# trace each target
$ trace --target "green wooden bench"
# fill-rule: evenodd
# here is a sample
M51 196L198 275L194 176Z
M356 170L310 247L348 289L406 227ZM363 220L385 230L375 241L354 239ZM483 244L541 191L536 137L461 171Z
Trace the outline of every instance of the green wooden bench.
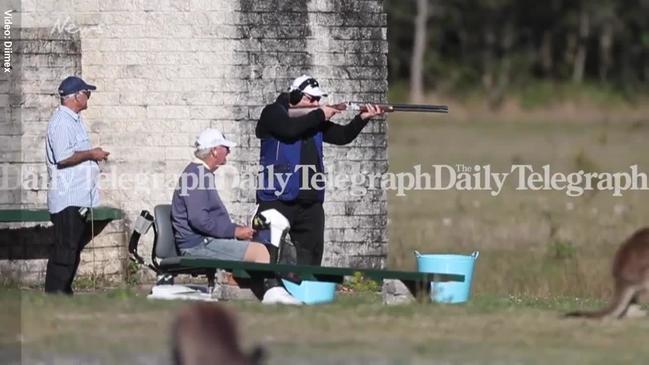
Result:
M0 230L0 260L25 260L44 259L49 257L50 246L53 242L53 227L44 225L50 222L50 214L46 208L39 209L0 209L0 222L3 226ZM87 214L87 221L93 220L93 234L98 235L112 221L124 218L124 211L112 207L102 206L93 209L93 214ZM30 223L18 226L13 228L13 223Z
M429 293L431 281L464 281L464 275L384 270L357 268L349 268L303 265L269 264L224 260L218 260L205 257L194 257L180 256L175 244L170 215L171 205L159 205L155 207L153 216L147 211L142 211L138 220L135 224L136 228L129 242L129 250L132 260L141 264L145 265L144 260L137 252L139 238L152 224L154 231L154 237L151 264L147 265L161 277L168 276L172 278L180 274L189 274L194 276L205 275L208 281L208 287L214 288L214 277L217 269L230 271L235 278L242 279L258 284L266 278L274 278L278 274L289 273L302 280L325 281L329 282L342 283L345 277L360 273L366 278L381 282L385 279L394 279L401 280L416 297L423 297L424 293ZM149 225L138 223L147 220Z
M50 222L50 214L47 209L0 209L0 222ZM124 213L120 209L112 207L101 206L93 209L92 219L96 221L108 221L120 219L124 218ZM89 212L86 219L91 220L91 214Z
M194 268L202 270L209 269L220 269L230 271L235 278L256 281L267 278L273 278L277 274L290 273L302 280L319 281L342 283L345 276L352 276L359 272L365 278L381 283L386 279L396 279L402 281L416 298L429 293L431 282L464 281L464 275L429 273L359 268L316 266L308 265L266 264L261 263L221 260L197 257L184 257L183 256L161 260L163 270L168 273L172 273Z

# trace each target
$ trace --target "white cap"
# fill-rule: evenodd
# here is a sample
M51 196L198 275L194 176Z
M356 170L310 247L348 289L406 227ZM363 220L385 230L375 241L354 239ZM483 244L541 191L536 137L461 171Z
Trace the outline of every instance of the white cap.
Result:
M220 146L224 146L230 148L236 146L236 143L226 139L223 133L216 129L209 128L202 131L195 141L194 146L198 149L203 149L215 147Z
M306 94L313 96L321 97L328 95L321 89L320 89L318 81L312 77L307 75L302 75L294 80L288 91L299 90Z

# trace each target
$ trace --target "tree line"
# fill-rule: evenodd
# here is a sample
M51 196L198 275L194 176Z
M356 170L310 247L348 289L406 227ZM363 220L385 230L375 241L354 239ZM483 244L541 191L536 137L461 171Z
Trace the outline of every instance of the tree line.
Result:
M587 82L610 87L630 95L649 90L649 0L542 0L385 0L385 8L388 15L389 69L390 82L407 81L412 101L420 101L426 92L439 89L482 88L491 107L498 107L509 89L532 84L539 80L580 84Z

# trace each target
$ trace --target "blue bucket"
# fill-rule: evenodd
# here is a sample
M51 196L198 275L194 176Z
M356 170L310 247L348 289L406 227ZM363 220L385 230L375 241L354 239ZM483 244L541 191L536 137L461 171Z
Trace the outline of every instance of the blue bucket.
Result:
M303 280L299 285L287 280L282 280L283 284L289 293L306 304L314 304L329 303L333 301L335 297L336 287L336 283L332 282L316 281L311 281Z
M479 255L478 250L469 255L445 254L421 254L415 250L417 261L418 271L445 274L451 274L464 275L464 282L431 282L431 300L444 303L460 303L465 302L469 299L475 263Z

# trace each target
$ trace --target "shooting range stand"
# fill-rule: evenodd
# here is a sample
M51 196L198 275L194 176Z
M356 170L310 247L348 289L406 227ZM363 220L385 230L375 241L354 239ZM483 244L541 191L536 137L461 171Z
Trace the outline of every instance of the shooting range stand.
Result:
M359 272L364 278L381 282L386 279L396 279L402 281L415 298L429 298L430 282L464 281L464 275L384 270L357 268L350 268L304 265L269 264L239 261L220 260L204 257L189 257L180 255L175 244L170 215L171 205L157 205L154 210L154 217L147 211L142 211L135 224L136 228L129 243L129 252L132 260L142 265L146 265L158 274L158 284L162 285L172 283L175 276L183 274L188 274L194 276L206 276L208 281L208 294L214 288L216 271L220 269L231 272L238 283L250 287L255 295L260 299L262 294L255 291L255 287L263 287L263 280L267 278L276 278L278 274L288 274L301 280L320 281L342 283L346 276L352 276ZM146 264L137 251L139 238L151 225L154 230L154 237L151 264Z

